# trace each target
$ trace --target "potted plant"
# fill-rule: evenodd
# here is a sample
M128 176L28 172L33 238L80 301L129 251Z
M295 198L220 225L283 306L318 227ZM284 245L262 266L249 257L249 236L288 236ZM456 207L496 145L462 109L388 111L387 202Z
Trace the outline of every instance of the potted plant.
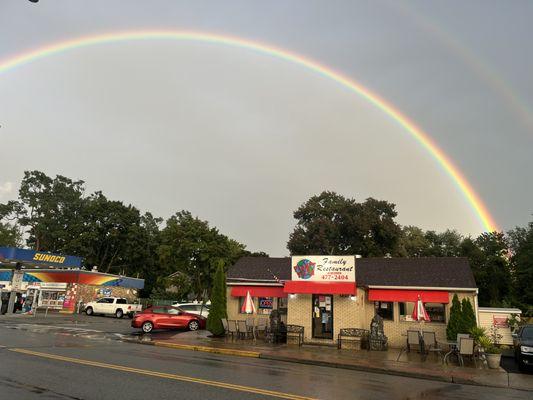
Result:
M501 360L501 349L494 344L490 338L486 336L479 337L479 345L484 353L487 360L488 368L495 369L499 368Z

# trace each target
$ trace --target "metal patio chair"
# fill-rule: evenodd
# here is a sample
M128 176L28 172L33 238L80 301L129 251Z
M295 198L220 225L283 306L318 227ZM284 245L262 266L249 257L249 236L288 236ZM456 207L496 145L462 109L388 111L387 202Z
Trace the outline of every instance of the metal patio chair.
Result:
M261 332L263 332L264 337L266 334L268 323L268 319L266 318L258 318L256 328L256 335L257 335Z
M436 353L439 359L439 360L443 359L443 351L439 346L436 339L436 336L435 332L431 331L423 331L423 333L422 334L425 348L426 356L431 353Z
M231 335L232 339L233 341L235 337L238 337L238 331L237 322L234 320L229 320L227 321L228 325L228 334Z
M407 330L407 338L406 345L401 349L399 354L397 358L397 362L400 359L401 355L405 352L410 352L413 347L419 351L420 351L420 335L419 331L413 330Z
M471 358L473 361L476 368L477 368L476 355L474 349L474 338L469 338L461 337L459 344L458 356L460 365L464 367L464 358Z
M226 318L222 318L221 320L224 330L225 335L228 335L229 331L228 326L228 322Z
M250 334L245 320L238 320L237 322L238 334L238 338L243 339L247 339L249 334Z
M251 338L255 338L256 333L255 330L255 318L253 317L247 317L245 321L247 330L246 334L247 338L250 334L253 337Z

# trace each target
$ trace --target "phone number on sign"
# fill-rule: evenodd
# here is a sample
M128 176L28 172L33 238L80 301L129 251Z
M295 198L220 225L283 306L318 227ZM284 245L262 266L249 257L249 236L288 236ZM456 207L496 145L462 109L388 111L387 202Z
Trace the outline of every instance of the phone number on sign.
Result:
M348 275L324 275L320 278L322 278L322 280L347 280L349 279Z

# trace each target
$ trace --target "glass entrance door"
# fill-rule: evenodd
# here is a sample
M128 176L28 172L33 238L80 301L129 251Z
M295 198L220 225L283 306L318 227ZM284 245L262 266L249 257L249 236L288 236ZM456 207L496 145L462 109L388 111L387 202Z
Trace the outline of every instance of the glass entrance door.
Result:
M333 295L313 295L312 302L312 328L313 338L333 339Z

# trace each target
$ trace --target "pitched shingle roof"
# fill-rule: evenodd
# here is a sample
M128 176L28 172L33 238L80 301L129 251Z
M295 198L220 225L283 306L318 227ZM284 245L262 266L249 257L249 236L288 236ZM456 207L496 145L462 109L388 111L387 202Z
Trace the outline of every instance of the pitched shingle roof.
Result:
M447 257L433 257L429 258L356 258L356 280L358 286L384 286L470 288L477 288L469 263L466 258ZM275 282L279 280L283 281L291 279L291 262L289 257L276 258L264 257L243 257L229 268L227 276L229 282L248 281L268 281Z
M356 278L358 286L401 286L424 287L473 288L477 287L467 258L451 257L429 257L427 258L369 258L356 260Z
M241 257L234 265L229 267L227 275L228 281L250 280L267 281L275 282L278 280L291 280L291 274L290 257L284 257L277 258L269 257Z

